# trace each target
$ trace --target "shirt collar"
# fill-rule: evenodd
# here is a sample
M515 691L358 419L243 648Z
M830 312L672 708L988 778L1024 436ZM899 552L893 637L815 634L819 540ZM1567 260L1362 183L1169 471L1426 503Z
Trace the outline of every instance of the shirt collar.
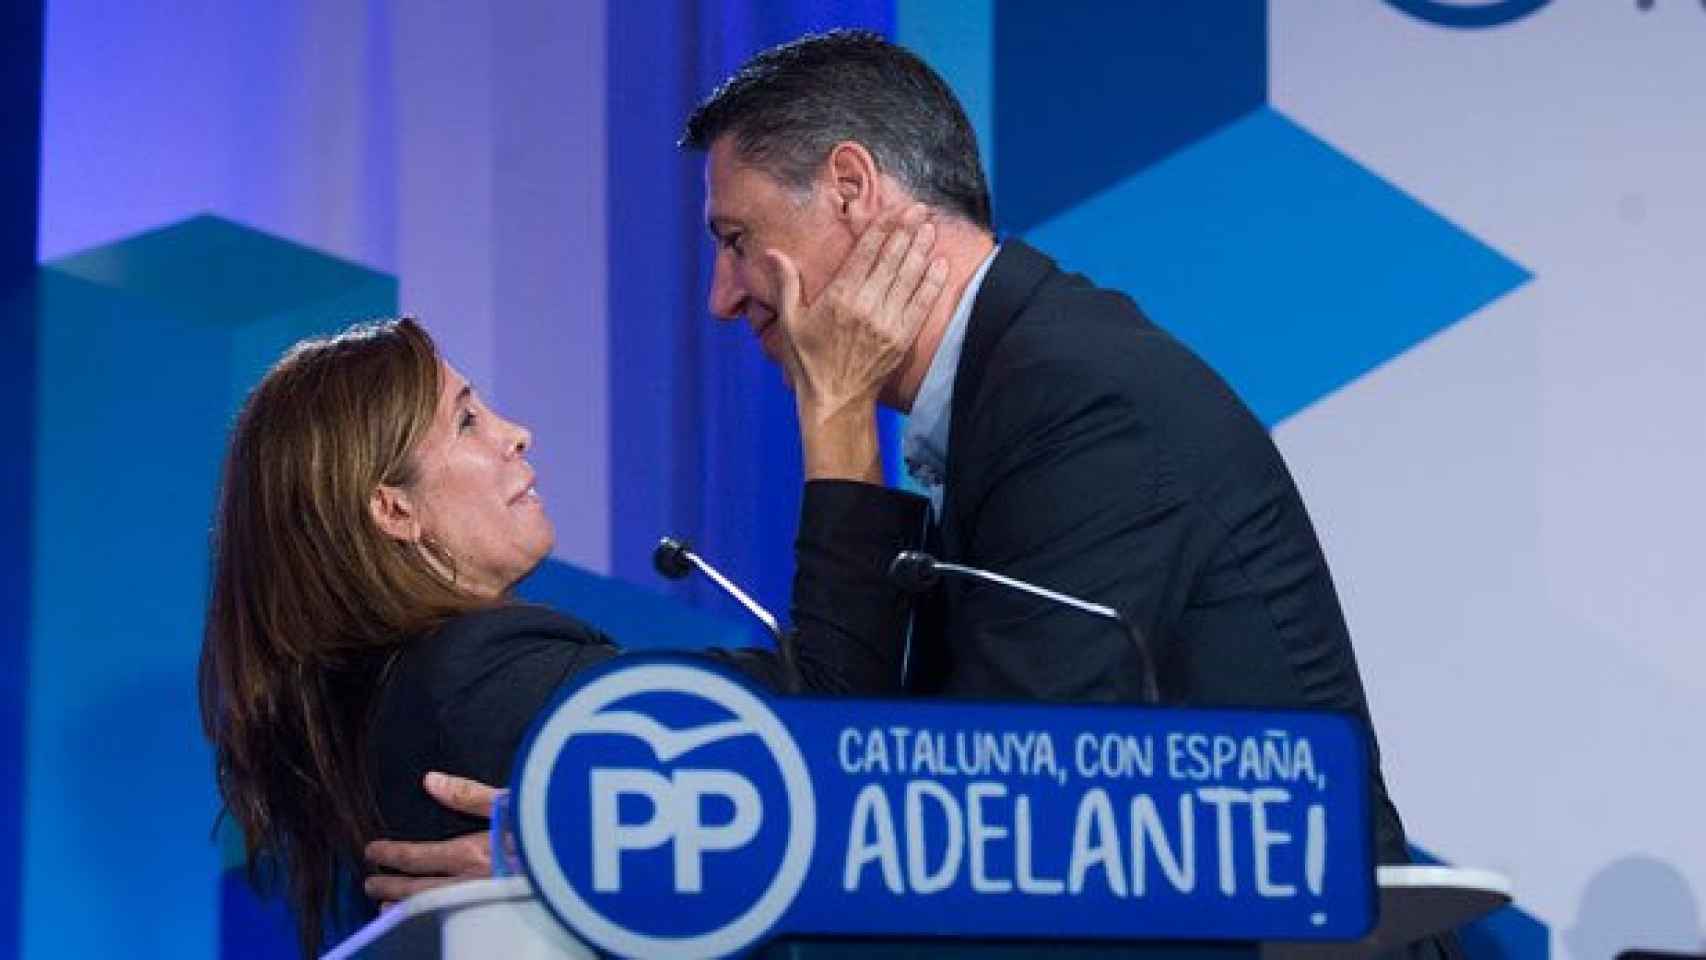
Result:
M941 508L942 486L945 479L952 395L965 335L974 304L984 279L999 250L998 245L983 261L968 283L958 302L919 388L902 437L902 452L909 474L925 489L937 511Z

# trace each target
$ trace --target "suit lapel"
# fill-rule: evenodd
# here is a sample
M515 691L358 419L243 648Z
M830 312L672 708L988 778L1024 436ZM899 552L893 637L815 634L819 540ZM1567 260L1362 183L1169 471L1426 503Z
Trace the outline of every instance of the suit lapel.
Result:
M1052 260L1021 240L1005 239L984 279L970 317L956 373L950 409L950 426L942 516L942 544L949 559L961 555L961 538L954 506L956 482L955 451L961 444L976 401L979 396L990 356L1045 280L1059 271Z
M950 430L942 514L932 536L927 541L929 551L951 561L963 557L963 539L955 509L956 496L955 449L960 448L992 353L1044 281L1059 271L1050 259L1019 240L1005 240L985 276L973 307L955 376L950 409ZM915 604L907 661L905 688L916 694L940 694L953 671L952 654L947 637L950 595L958 586L947 583Z

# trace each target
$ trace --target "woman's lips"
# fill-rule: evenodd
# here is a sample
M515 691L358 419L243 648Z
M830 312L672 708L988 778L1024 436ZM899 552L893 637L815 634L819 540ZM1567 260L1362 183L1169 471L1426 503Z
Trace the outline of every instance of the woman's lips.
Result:
M536 502L540 500L536 485L536 480L530 480L526 487L511 497L508 502L511 505L517 505L529 502Z

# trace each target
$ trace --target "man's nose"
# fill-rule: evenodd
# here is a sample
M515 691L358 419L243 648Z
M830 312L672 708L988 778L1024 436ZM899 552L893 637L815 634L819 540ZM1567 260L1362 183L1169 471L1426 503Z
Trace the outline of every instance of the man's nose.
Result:
M726 256L720 253L715 261L711 286L708 299L708 308L713 315L726 320L736 319L744 312L747 295L734 270L726 263Z

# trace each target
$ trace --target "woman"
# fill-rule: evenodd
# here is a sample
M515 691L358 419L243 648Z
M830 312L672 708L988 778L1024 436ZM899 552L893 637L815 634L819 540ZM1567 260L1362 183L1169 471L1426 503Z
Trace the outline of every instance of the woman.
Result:
M212 585L199 678L204 729L215 748L218 782L228 810L244 831L251 881L284 878L305 954L318 952L327 921L341 929L353 918L334 909L357 875L362 843L381 834L415 840L463 835L480 824L434 804L419 786L426 771L440 770L501 784L530 720L566 676L617 653L609 638L577 620L508 599L509 589L547 555L554 538L526 457L532 436L487 407L413 319L368 324L295 346L258 384L238 417L228 453L214 531ZM899 649L871 650L840 642L834 617L801 609L800 675L810 688L882 692L898 678ZM870 561L874 604L898 638L906 604L881 585L881 563ZM767 682L780 684L781 667L767 651L717 653ZM802 546L799 577L810 582L819 564L847 565L849 552L839 545L821 557ZM869 558L907 546L908 529L873 534Z

